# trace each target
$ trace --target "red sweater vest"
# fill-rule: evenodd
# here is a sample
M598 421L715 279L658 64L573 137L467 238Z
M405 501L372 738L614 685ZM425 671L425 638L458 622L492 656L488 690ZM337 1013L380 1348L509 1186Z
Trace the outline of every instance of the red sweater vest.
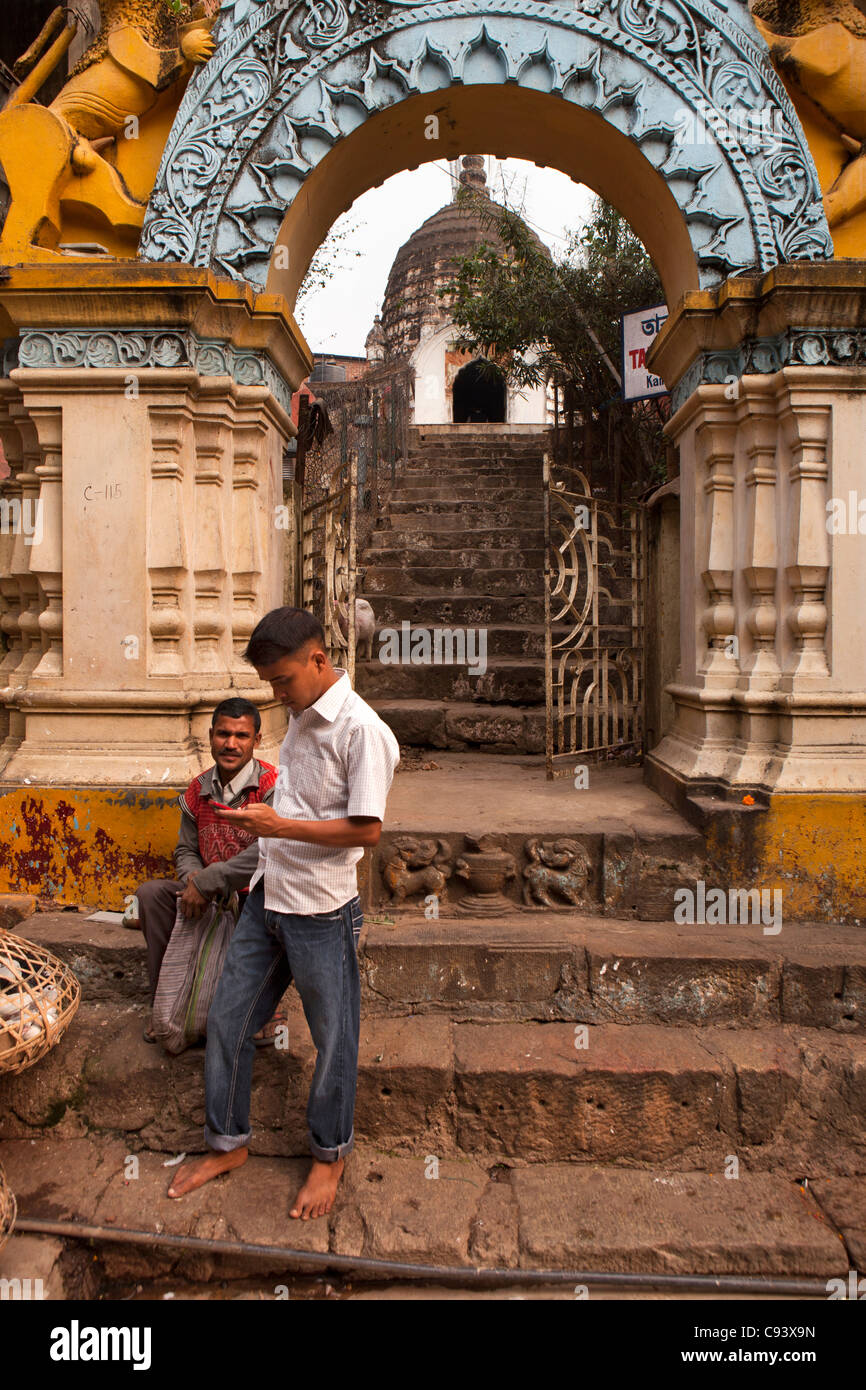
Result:
M231 859L251 845L258 837L236 826L220 820L214 809L210 796L202 794L201 783L207 774L203 773L194 779L180 799L181 805L195 820L197 825L200 855L205 866ZM277 780L277 769L271 765L260 761L262 772L258 786L251 786L243 791L242 798L231 809L240 809L249 804L261 803Z

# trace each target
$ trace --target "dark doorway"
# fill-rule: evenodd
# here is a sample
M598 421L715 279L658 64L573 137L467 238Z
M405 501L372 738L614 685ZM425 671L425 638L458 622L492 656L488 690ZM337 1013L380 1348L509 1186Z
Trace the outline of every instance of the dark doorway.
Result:
M506 388L504 379L499 370L477 359L462 368L455 378L453 388L453 423L504 423L506 418Z

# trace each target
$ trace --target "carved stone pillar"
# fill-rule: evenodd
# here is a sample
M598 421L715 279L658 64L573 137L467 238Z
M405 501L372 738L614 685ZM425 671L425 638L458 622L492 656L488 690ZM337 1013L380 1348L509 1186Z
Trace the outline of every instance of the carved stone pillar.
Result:
M708 649L703 669L711 684L727 686L736 684L738 669L735 642L736 614L733 601L734 549L734 483L733 464L736 428L730 407L716 406L705 411L704 421L696 430L697 449L702 456L705 473L703 485L707 509L707 540L706 565L701 575L707 591L708 606L703 616L703 626L707 635Z
M32 568L32 546L21 530L16 537L11 558L11 573L16 579L20 597L18 624L22 652L21 659L16 669L16 684L21 684L29 677L41 660L46 647L46 640L39 620L46 601L38 579ZM36 430L20 401L9 409L12 420L17 425L22 446L22 462L18 480L22 510L37 521L39 515L40 479L38 471L42 456Z
M830 551L826 509L828 473L827 447L831 410L830 404L817 403L808 389L798 391L795 384L788 382L780 419L790 450L789 486L790 490L788 537L785 573L793 597L786 621L794 637L794 646L785 662L782 689L793 689L806 683L820 685L829 674L825 638L827 627L826 589L830 570Z
M207 733L215 705L232 694L254 700L262 711L262 757L273 759L285 733L285 712L237 652L264 611L281 601L287 534L266 526L285 445L292 434L291 393L310 371L311 359L283 301L218 280L207 270L114 263L104 271L71 263L17 268L0 285L0 311L17 332L17 353L2 353L0 400L20 499L40 502L41 536L0 539L7 633L16 644L0 677L0 698L10 730L0 750L0 814L16 842L0 865L0 889L50 889L65 900L119 907L143 879L169 873L177 833L176 796L210 761Z
M8 412L9 392L0 393L0 437L3 443L5 456L10 467L10 476L0 483L0 502L4 508L0 530L0 629L7 641L7 649L0 659L0 688L8 683L21 663L23 652L23 642L19 622L22 609L21 589L15 562L15 552L20 526L16 527L15 518L23 516L21 503L22 493L21 476L23 468L23 452L20 435Z
M256 420L236 427L233 440L232 567L232 618L233 666L235 670L249 670L241 655L261 614L260 595L263 569L258 506L258 484L259 464L266 435L264 423Z
M197 671L225 671L229 646L224 639L229 625L224 609L226 569L224 514L224 474L228 437L226 419L209 415L196 415L194 427L196 454L195 487L194 650L192 660Z
M671 385L673 412L667 431L678 442L682 471L682 678L668 688L676 709L673 727L646 758L649 782L705 827L718 817L717 851L731 854L727 871L738 883L784 883L785 916L863 920L866 908L861 848L866 829L866 545L860 529L866 409L866 275L860 262L782 265L766 275L737 276L711 292L686 297L675 309L650 354L648 365ZM741 672L736 684L726 689L716 672L714 649L702 667L694 637L703 624L713 639L728 623L731 604L741 642ZM723 395L735 402L736 438L719 440L717 425ZM702 532L700 478L706 477L708 513ZM711 600L704 614L701 574Z
M36 429L42 453L42 460L35 469L40 485L37 505L41 538L34 541L30 562L30 570L38 579L46 598L46 604L38 618L39 626L45 640L45 651L33 673L33 679L58 678L63 676L63 505L62 478L62 411L55 403L23 393L25 408Z
M779 662L776 654L777 620L776 592L778 576L777 543L777 478L776 457L778 432L775 395L764 378L747 377L740 402L740 417L746 459L745 474L747 533L744 577L749 587L751 602L744 619L750 636L751 651L741 663L751 689L774 689L779 673Z
M154 676L180 676L186 668L186 660L189 650L187 604L188 555L182 451L190 417L185 409L159 407L148 409L152 446L150 516L147 559L151 590L149 629L150 635L150 674Z

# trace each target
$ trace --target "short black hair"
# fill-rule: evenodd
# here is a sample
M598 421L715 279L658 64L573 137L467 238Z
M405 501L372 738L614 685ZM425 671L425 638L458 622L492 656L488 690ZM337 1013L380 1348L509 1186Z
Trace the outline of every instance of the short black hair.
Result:
M214 728L220 715L232 719L247 717L252 720L256 735L261 731L261 716L257 707L250 701L241 697L234 697L221 701L213 711L211 729Z
M261 619L253 631L243 657L255 667L272 665L286 656L294 654L308 642L313 639L327 652L324 630L320 621L314 614L302 609L285 606L271 610Z

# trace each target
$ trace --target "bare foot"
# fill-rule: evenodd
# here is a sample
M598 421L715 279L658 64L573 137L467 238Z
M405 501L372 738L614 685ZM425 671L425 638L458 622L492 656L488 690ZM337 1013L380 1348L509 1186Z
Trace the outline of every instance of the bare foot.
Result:
M313 1159L308 1177L298 1193L290 1212L291 1217L306 1220L326 1215L331 1211L340 1179L345 1165L342 1159L335 1162L325 1162Z
M178 1171L169 1187L167 1195L173 1198L178 1198L198 1188L221 1174L232 1170L242 1165L248 1157L248 1150L245 1146L228 1152L209 1151L207 1155L190 1163L184 1164Z

